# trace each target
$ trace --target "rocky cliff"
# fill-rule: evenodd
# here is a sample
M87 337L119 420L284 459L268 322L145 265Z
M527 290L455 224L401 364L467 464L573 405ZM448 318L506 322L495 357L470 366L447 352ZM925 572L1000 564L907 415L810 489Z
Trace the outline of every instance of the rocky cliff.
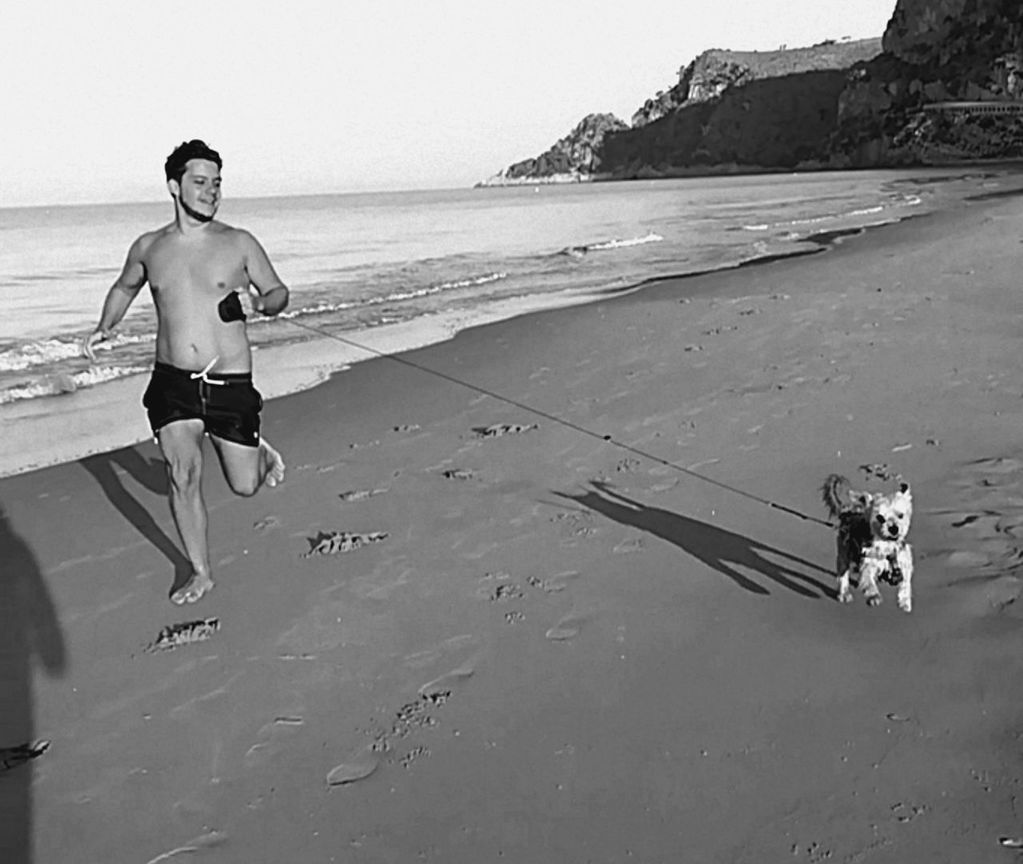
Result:
M858 62L868 60L881 53L881 39L834 42L829 41L810 47L761 52L755 51L730 51L714 49L705 51L680 71L678 83L668 90L660 92L646 102L632 117L632 127L637 128L659 119L684 106L717 98L730 88L754 81L816 71L848 69Z
M605 178L616 179L745 170L769 170L820 167L829 159L829 144L837 124L840 97L846 86L848 69L882 52L880 38L766 52L706 51L679 73L679 84L645 103L634 116L632 128L609 137L605 142L602 165Z
M898 0L883 39L884 54L854 67L840 101L836 131L831 142L831 164L865 166L931 163L960 159L1015 158L1023 155L1023 116L1013 103L1023 100L1023 7L1018 0ZM939 106L949 102L1000 103L1004 113L988 113L975 106Z
M605 142L603 163L607 180L743 170L820 166L826 155L828 142L836 124L838 101L846 82L844 70L825 70L765 79L729 88L718 99L687 104L654 122L613 135Z
M478 185L512 185L520 183L553 182L572 182L589 179L601 170L603 145L606 134L629 128L626 124L612 114L589 114L571 132L538 157L517 162Z
M592 115L543 155L511 166L487 182L547 182L553 180L620 179L743 170L891 166L977 159L1023 157L1023 2L1019 0L897 0L883 38L767 52L706 51L680 71L677 84L646 101L633 115L631 128L610 115Z
M824 158L823 146L836 124L838 97L845 83L844 72L857 62L873 57L881 50L880 39L822 43L815 46L764 52L709 50L680 70L678 83L649 100L633 114L632 127L610 114L591 114L542 155L512 165L478 185L560 182L668 174L691 169L706 171L709 166L791 167L799 163Z

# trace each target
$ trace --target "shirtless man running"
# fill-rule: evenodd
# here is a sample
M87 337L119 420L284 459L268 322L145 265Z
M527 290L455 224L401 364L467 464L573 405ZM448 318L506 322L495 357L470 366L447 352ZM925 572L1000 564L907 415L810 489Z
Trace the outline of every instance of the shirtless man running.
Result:
M95 363L94 346L108 338L144 285L149 284L158 317L155 369L142 401L167 465L171 512L193 572L188 582L170 595L174 604L194 603L213 587L208 548L207 513L201 490L204 433L211 437L229 487L238 495L251 496L264 484L274 486L283 480L285 467L280 454L259 435L262 399L252 382L252 363L242 299L250 311L272 316L284 310L290 296L258 241L247 232L214 220L221 197L221 156L198 139L176 147L165 163L166 182L175 206L175 221L139 237L131 246L122 272L108 292L97 329L84 341L83 353Z

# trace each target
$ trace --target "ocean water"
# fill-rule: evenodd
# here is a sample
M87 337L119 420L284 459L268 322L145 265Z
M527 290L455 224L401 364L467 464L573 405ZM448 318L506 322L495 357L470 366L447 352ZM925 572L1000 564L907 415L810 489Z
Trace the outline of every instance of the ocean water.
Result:
M978 172L933 169L678 179L610 183L248 199L231 199L228 185L218 218L251 231L263 244L293 296L288 311L277 319L253 321L249 332L256 349L257 384L270 396L316 383L329 373L372 354L335 351L310 329L370 343L386 353L445 338L462 327L539 308L583 302L607 288L625 289L652 278L732 266L761 257L794 253L813 246L820 234L838 234L950 206L966 188L977 189ZM79 355L80 340L95 326L105 293L119 272L129 245L139 234L170 220L170 200L156 203L0 209L0 421L9 431L26 415L58 417L70 408L68 394L101 389L147 372L153 358L155 318L148 292L143 291L109 343L102 345L95 367ZM259 381L260 368L285 365L295 374L275 382ZM998 190L998 171L981 175L982 185ZM271 356L291 358L286 364L261 362ZM0 458L0 474L12 471Z

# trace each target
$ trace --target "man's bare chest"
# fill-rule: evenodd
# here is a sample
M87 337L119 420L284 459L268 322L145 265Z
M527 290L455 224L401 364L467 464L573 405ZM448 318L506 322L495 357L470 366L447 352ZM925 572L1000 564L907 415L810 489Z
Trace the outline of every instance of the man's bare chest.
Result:
M244 285L245 266L243 256L229 242L213 241L200 244L165 243L156 245L150 250L145 262L148 280L154 292L181 292L185 293L206 292L218 294Z

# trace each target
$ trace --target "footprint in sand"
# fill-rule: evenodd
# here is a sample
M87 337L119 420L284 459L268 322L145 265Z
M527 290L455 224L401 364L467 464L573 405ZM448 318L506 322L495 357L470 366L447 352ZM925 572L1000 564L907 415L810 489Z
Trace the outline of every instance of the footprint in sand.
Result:
M1023 579L1004 573L986 577L970 576L952 583L948 588L962 595L957 609L961 614L981 617L996 614L1010 614L1017 618L1023 616L1023 603L1016 603L1023 595Z
M958 530L974 539L985 540L995 539L1001 535L1012 536L1015 529L1016 517L1004 518L998 511L986 512L963 512L955 511L947 514L941 514L950 520L949 527Z
M475 673L475 658L471 658L460 666L422 685L418 691L417 698L401 707L395 714L390 728L375 732L373 741L355 750L350 756L330 770L327 776L327 786L339 786L353 783L370 776L377 770L385 754L393 750L395 741L407 738L416 729L434 727L437 722L429 710L442 705L451 697L456 687ZM430 753L429 749L422 745L415 745L397 763L407 768L417 759Z
M530 425L512 424L495 424L483 427L473 427L473 431L479 438L491 438L511 434L522 434L539 428L538 424L528 424Z
M386 532L374 532L367 534L360 534L345 532L319 532L315 538L307 538L310 544L310 549L301 556L306 558L318 555L330 555L349 552L360 548L365 545L381 542L389 536Z
M281 739L299 730L304 724L303 717L295 715L280 715L259 730L257 743L251 746L246 752L243 758L246 767L252 768L264 762L281 751L285 742Z
M464 480L473 479L475 475L473 471L466 469L450 469L442 471L442 475L447 479Z
M351 490L343 493L339 493L339 498L345 502L361 501L374 496L388 492L388 488L378 488L380 489L360 490Z
M363 443L355 442L349 444L349 449L355 450L379 446L381 442L378 440L373 440L368 442Z
M635 538L624 540L613 548L613 554L627 554L643 550L645 545L643 539L639 537Z
M472 645L478 640L471 634L461 634L444 640L436 646L407 655L403 659L403 665L408 668L422 668L437 661L446 653Z
M578 571L563 571L541 581L540 585L546 593L558 593L563 591L580 575Z
M431 755L430 750L423 745L418 745L412 748L399 760L399 764L404 768L408 769L420 758Z
M471 677L475 674L476 658L470 658L462 664L448 672L424 684L419 688L418 693L421 697L434 701L451 695L454 687Z
M504 583L497 586L488 593L488 599L492 602L505 602L522 598L524 593L521 587L514 583Z
M442 704L450 694L449 690L435 698L421 697L402 706L395 714L395 718L389 731L377 737L378 749L390 750L389 741L393 739L403 739L409 736L414 729L432 727L436 725L438 721L428 712L431 706Z
M504 582L510 580L511 578L510 574L505 571L488 571L477 578L480 583L487 582Z
M987 508L979 512L960 511L956 510L939 513L948 520L949 527L958 533L956 548L945 552L947 565L957 568L984 569L1008 572L1023 563L1023 550L1014 542L1023 530L1023 516L1018 507L1005 497L988 495L984 503ZM1015 511L1007 514L996 509L999 504L1007 511Z
M977 460L964 466L952 484L972 507L931 511L941 517L955 534L955 548L943 550L942 557L947 567L966 572L952 581L948 588L963 594L962 611L976 615L1005 614L1023 616L1023 604L1015 603L1023 594L1023 581L1016 575L1023 564L1023 549L1016 542L1023 533L1023 501L1014 490L1023 480L1023 462L1013 457L992 457Z
M222 831L212 830L194 838L185 845L169 851L149 860L146 864L157 864L174 859L220 846L227 842L229 836Z
M571 611L560 619L558 623L553 627L547 630L545 638L551 641L567 641L576 637L579 633L583 624L588 620L589 616L575 611Z
M650 487L650 492L655 493L662 493L670 491L678 486L680 482L680 479L676 478L657 483Z
M598 533L598 529L592 524L593 520L592 514L578 511L564 511L551 516L550 521L560 526L563 534L568 534L567 542L571 543L573 538L582 537L589 537Z
M1016 603L1023 592L1023 581L1018 577L1006 574L1002 574L984 583L981 587L979 595L987 609L1001 611Z
M168 625L161 630L156 639L149 643L144 650L149 653L171 650L187 645L205 641L211 638L219 629L220 625L219 618L213 617Z
M957 568L967 568L972 569L982 567L989 563L989 559L987 555L979 551L965 550L956 550L948 555L947 560L948 565Z
M340 460L333 463L318 466L311 464L305 464L297 466L296 471L308 470L310 468L315 468L317 473L321 474L333 472L346 464L346 460Z
M339 786L349 784L368 777L376 771L379 766L381 757L374 744L368 744L355 751L343 762L331 769L326 778L328 786Z

